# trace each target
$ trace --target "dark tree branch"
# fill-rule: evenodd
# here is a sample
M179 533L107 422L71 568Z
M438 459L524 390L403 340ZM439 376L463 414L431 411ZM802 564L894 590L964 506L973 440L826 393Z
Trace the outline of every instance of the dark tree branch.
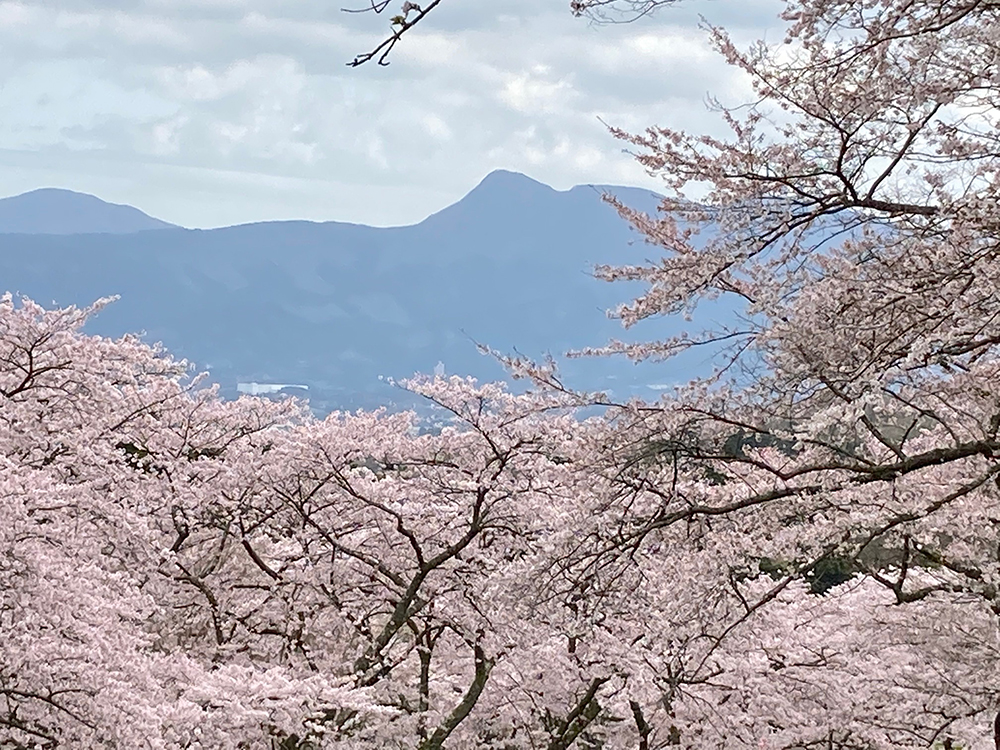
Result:
M471 713L484 689L490 673L496 661L487 657L481 646L476 643L474 650L475 670L473 680L461 701L451 712L428 738L419 745L419 750L442 750L447 739L458 726Z
M408 2L404 3L402 13L393 17L391 34L370 51L358 55L347 65L351 67L358 67L363 64L377 58L377 64L384 67L389 64L388 57L392 50L402 37L406 33L422 20L440 4L441 0L433 0L424 8L414 3ZM390 0L382 0L376 3L372 0L370 7L354 10L344 9L348 12L364 12L373 11L377 13L384 12ZM416 15L412 20L408 20L409 10L415 11Z

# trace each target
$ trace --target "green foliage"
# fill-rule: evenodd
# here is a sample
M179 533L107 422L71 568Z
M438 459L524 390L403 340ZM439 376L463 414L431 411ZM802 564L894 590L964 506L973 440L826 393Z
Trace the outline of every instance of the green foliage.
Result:
M810 585L810 591L814 594L823 595L832 588L848 581L862 570L854 558L846 557L831 556L823 559L808 572L805 577Z

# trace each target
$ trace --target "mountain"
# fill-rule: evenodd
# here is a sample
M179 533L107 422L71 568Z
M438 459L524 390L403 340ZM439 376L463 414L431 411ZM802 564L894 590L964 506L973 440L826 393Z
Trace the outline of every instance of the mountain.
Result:
M603 311L631 298L638 287L597 281L588 273L595 263L639 263L656 256L601 198L600 190L584 185L560 192L518 173L493 172L459 202L412 226L381 228L334 222L267 222L208 230L167 229L130 234L0 234L0 286L47 304L87 304L102 296L117 294L121 299L100 313L88 329L106 336L144 329L147 340L162 341L169 350L207 369L231 396L239 382L307 384L312 404L319 410L376 405L403 397L379 376L398 378L435 370L493 380L505 377L504 369L477 350L476 343L538 357L627 337ZM622 359L574 359L563 362L569 385L582 388L610 388L622 395L655 383L685 381L706 367L705 354L699 352L667 365L636 366ZM651 211L659 201L650 191L611 187L627 204ZM680 321L662 320L639 326L638 338L654 338L679 330Z
M0 234L16 233L65 235L89 233L126 234L155 229L177 228L176 226L152 217L131 206L109 203L91 195L58 188L43 188L19 195L0 199Z

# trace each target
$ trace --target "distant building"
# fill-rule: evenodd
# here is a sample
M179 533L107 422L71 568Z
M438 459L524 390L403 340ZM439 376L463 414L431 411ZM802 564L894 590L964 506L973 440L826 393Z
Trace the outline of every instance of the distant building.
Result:
M253 382L239 382L237 385L237 392L250 395L262 395L278 393L286 389L293 388L297 389L308 390L308 386L299 384L261 383Z
M445 375L445 366L442 361L438 361L436 365L433 370L433 373L435 377L443 378Z

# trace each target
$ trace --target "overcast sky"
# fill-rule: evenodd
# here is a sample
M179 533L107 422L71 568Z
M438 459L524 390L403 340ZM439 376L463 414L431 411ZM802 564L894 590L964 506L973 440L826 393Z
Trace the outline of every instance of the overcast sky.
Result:
M698 14L730 28L739 39L781 39L780 0L691 0L636 23L600 27L570 16L567 0L448 0L400 42L388 67L348 68L345 63L377 42L388 19L340 12L351 0L0 0L0 197L43 187L63 187L134 205L159 218L190 227L208 227L260 220L300 218L392 225L412 223L460 198L493 168L517 170L562 190L580 183L655 185L606 131L601 121L633 130L658 124L719 133L717 119L704 105L708 92L734 104L746 99L746 82L719 61L698 29Z

